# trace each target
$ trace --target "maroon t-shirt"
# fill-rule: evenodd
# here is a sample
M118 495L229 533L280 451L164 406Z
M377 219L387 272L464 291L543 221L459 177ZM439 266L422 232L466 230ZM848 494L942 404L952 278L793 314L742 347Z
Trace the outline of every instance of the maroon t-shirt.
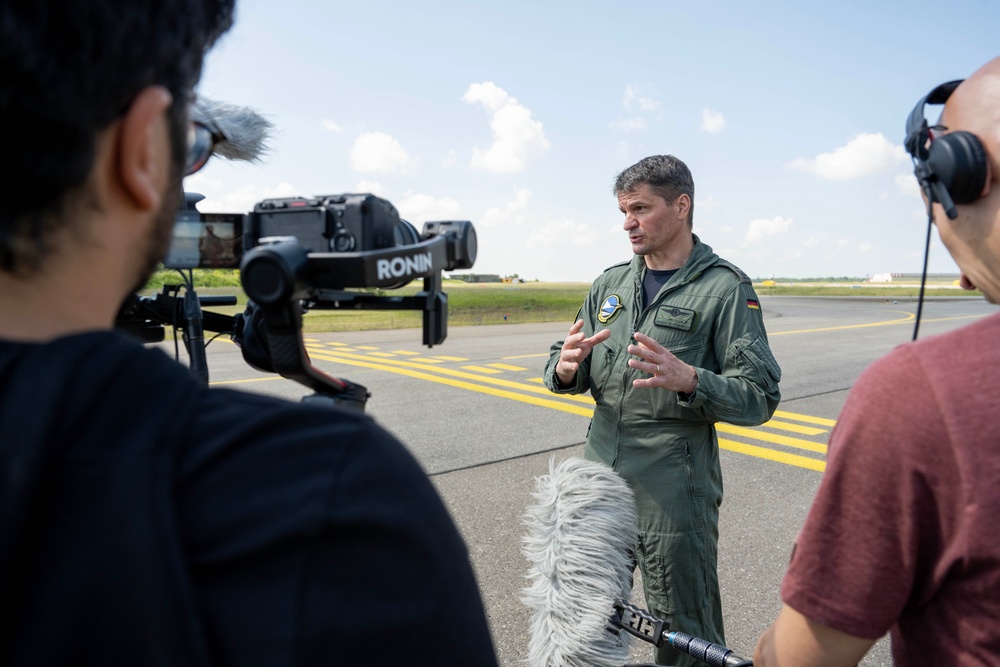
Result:
M795 548L780 592L785 603L809 618L854 636L876 639L891 630L895 664L1000 664L1000 369L1000 313L950 333L902 345L866 369L850 393L830 440L827 470Z

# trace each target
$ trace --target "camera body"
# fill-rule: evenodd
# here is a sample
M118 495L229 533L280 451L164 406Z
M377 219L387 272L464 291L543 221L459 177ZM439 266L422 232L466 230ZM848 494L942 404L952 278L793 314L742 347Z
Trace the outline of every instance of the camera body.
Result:
M249 216L245 246L247 250L256 246L261 238L280 236L294 236L308 252L332 252L337 253L360 252L413 244L418 241L415 229L408 223L401 220L395 207L387 200L368 194L321 195L313 198L294 197L263 200L255 205Z
M347 194L265 199L255 204L251 213L200 213L195 206L205 197L198 193L184 192L184 206L177 215L170 249L164 261L165 267L179 269L202 268L207 269L238 268L244 252L258 246L261 238L282 237L295 237L307 252L334 253L362 252L418 243L419 237L413 226L400 218L394 206L386 200L369 194Z
M207 372L202 345L202 328L231 334L250 366L295 380L332 400L363 407L368 394L362 386L329 377L311 365L302 340L302 314L313 309L370 309L417 310L423 313L423 343L430 347L442 343L447 336L448 300L442 288L441 272L472 267L477 253L477 236L470 221L438 221L425 223L422 234L402 218L390 202L370 194L348 194L266 199L256 204L250 213L200 213L195 205L204 197L197 193L184 193L184 206L177 216L173 239L163 265L180 270L239 268L242 287L249 299L246 311L236 317L201 311L200 304L210 305L195 294L191 272L187 274L183 301L178 297L181 285L165 286L163 294L152 297L132 296L119 313L117 325L150 341L163 339L162 325L184 321L184 341L192 356L192 370L207 384ZM409 296L390 296L352 288L399 289L417 278L423 278L423 289Z

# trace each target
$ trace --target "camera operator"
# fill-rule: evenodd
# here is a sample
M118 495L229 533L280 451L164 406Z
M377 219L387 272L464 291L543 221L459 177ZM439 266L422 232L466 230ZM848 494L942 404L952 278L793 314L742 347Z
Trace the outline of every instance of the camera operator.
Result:
M867 368L851 390L829 443L828 466L794 551L780 591L784 605L774 623L760 637L753 661L758 666L856 665L877 639L890 631L894 665L1000 665L1000 543L994 531L1000 518L1000 431L996 415L1000 399L1000 313L951 332L902 345ZM1000 60L988 62L964 82L943 83L918 103L907 125L907 146L939 237L961 270L960 286L980 289L991 304L1000 301ZM946 104L939 122L930 128L924 119L924 104Z
M0 221L0 596L6 622L0 631L0 663L11 665L99 664L104 665L352 665L397 662L414 665L496 665L492 644L465 545L427 477L403 446L359 412L299 405L251 394L201 387L181 365L111 329L120 304L146 281L165 251L179 203L190 133L188 110L207 49L230 26L233 7L225 0L152 0L118 3L77 0L14 1L0 5L0 119L7 165Z

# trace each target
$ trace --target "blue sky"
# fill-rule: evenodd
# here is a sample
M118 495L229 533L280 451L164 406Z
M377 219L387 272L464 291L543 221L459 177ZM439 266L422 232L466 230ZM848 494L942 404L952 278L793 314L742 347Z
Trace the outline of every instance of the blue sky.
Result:
M885 272L919 272L927 220L902 142L906 116L918 99L940 82L966 76L1000 53L1000 4L994 0L864 2L606 1L386 2L238 0L236 25L209 56L199 93L212 99L255 108L276 125L269 153L260 165L213 159L203 171L185 180L185 189L206 195L201 211L246 211L265 197L371 192L389 199L419 230L425 220L462 219L473 221L480 241L475 271L550 281L590 281L607 267L632 256L611 189L616 173L649 154L672 153L690 165L696 184L694 232L753 277L865 276ZM930 271L958 271L934 233Z

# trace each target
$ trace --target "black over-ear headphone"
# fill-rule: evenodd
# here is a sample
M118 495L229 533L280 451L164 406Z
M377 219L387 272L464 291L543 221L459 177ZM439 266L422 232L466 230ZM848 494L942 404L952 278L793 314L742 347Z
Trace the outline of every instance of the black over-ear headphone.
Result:
M925 104L943 104L963 80L956 80L939 85L917 103L907 120L905 146L913 158L915 174L928 199L928 208L933 201L941 203L949 219L955 219L957 215L955 204L970 203L978 199L984 188L988 171L986 154L981 140L970 132L956 131L936 137L931 136L932 127L928 126L924 113Z

